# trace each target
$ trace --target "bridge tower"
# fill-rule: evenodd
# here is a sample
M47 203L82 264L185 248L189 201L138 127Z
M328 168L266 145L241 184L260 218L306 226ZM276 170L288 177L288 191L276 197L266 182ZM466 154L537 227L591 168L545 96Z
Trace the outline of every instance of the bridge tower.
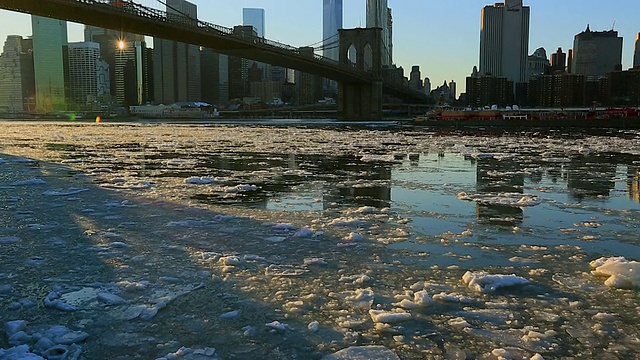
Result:
M339 82L338 89L338 118L344 120L382 120L382 51L381 46L382 28L356 28L354 29L339 29L339 47L340 51L339 60L340 64L347 64L359 70L370 72L372 81L367 83ZM349 55L355 55L355 59L349 59Z

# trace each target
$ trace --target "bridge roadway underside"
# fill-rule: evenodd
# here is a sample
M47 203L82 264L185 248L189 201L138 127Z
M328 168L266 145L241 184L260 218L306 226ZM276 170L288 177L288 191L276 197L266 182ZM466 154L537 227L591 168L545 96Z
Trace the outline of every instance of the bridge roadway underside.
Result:
M341 82L370 82L371 78L366 74L354 72L347 67L340 67L333 63L320 61L308 55L262 44L258 40L244 38L223 33L212 28L206 30L198 27L147 18L124 12L114 7L103 4L97 5L84 4L78 1L60 0L0 0L0 8L41 16L53 18L125 32L140 34L170 40L197 45L212 49L220 53L298 70Z
M407 93L371 79L370 75L360 72L354 72L347 67L338 66L329 62L320 61L308 55L262 44L252 40L244 39L224 33L213 28L203 28L143 17L103 4L97 5L85 4L79 1L59 0L0 0L0 8L40 16L58 19L131 33L134 33L202 46L226 55L239 57L297 70L338 81L343 94L338 99L340 104L339 117L347 120L368 119L379 119L382 115L382 88L390 95L408 99Z

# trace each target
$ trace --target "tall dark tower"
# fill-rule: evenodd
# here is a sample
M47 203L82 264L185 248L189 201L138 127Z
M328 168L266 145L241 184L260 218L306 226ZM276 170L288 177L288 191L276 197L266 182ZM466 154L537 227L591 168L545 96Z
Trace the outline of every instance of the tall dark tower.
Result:
M565 71L566 61L566 54L563 52L561 47L559 47L555 53L551 55L551 68L552 72L563 72Z

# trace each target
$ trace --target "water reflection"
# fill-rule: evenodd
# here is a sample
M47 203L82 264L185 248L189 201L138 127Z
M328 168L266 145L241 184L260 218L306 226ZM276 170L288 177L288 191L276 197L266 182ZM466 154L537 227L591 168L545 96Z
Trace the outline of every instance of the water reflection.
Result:
M524 181L524 175L519 163L511 159L497 159L493 157L481 157L476 162L476 189L479 194L523 193ZM511 225L523 222L523 211L522 207L493 205L481 203L477 203L476 208L476 214L479 221L484 221L495 224Z

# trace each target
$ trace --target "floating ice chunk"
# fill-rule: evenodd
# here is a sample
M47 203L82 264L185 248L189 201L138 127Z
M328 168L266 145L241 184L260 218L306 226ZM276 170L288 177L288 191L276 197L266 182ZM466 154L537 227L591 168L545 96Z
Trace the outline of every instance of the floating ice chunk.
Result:
M185 183L199 185L203 185L212 184L217 181L216 180L212 178L206 177L192 177L185 179Z
M487 293L492 292L502 287L508 287L527 284L531 281L515 275L492 275L485 272L473 272L467 271L462 278L463 281L469 288L478 292Z
M341 282L348 282L354 284L362 284L370 281L371 279L368 275L364 274L359 274L361 275L342 276L339 280Z
M297 228L293 225L288 223L278 223L276 224L275 224L271 227L275 230L294 230Z
M167 227L206 227L215 225L215 223L210 221L202 220L182 220L180 221L171 221L166 224Z
M50 308L65 311L75 311L76 309L75 307L61 300L60 298L61 294L56 291L52 291L45 297L44 302L44 306Z
M374 292L370 287L365 289L357 289L352 293L344 293L345 297L344 298L352 307L360 309L371 309L375 296Z
M370 309L369 313L374 323L382 323L393 324L410 320L413 316L411 314L403 311L392 311L376 310Z
M578 223L574 223L574 226L577 227L596 228L600 227L603 225L597 222L590 222L586 221L584 222Z
M38 178L33 178L35 179L30 179L26 180L18 181L11 183L12 186L19 186L38 185L43 185L47 183L43 180Z
M11 237L0 237L0 245L12 244L20 241L22 240L18 237L14 236L9 236Z
M333 226L355 227L363 227L368 225L367 221L361 219L353 218L336 218L329 222L328 225Z
M232 319L236 318L240 315L240 311L238 310L234 310L221 314L220 317L222 319Z
M239 266L241 263L240 258L236 256L224 256L226 257L221 257L218 261L224 265L227 266Z
M12 346L16 346L28 343L32 340L32 337L28 335L25 331L18 331L10 336L8 339L8 343Z
M495 205L516 207L533 206L540 204L540 200L536 195L519 193L497 193L475 194L468 194L464 192L460 192L457 196L459 200L466 200L488 205Z
M265 326L271 329L278 331L283 332L287 330L291 330L291 329L286 323L282 323L278 321L274 321L270 323L266 323Z
M72 195L84 192L90 190L86 188L81 188L69 187L71 188L63 189L55 189L47 190L42 193L42 195L49 196L65 196Z
M640 287L640 262L627 260L623 257L612 257L608 258L602 257L590 262L593 275L598 276L607 277L604 284L610 287L630 289Z
M616 320L617 318L617 314L599 312L598 313L592 316L592 319L602 322L611 322Z
M378 210L378 209L374 207L370 206L364 206L355 210L354 213L365 214L373 214L379 211Z
M375 346L356 346L347 348L339 351L333 354L323 356L320 360L400 360L400 358L392 351L383 346Z
M0 348L0 359L7 360L45 360L44 358L38 355L29 352L29 346L25 344L26 345L22 345L10 348L6 350Z
M10 321L5 323L5 333L7 337L11 337L14 334L20 331L22 331L26 329L26 321L24 320L13 320L15 321Z
M265 275L270 276L299 276L310 271L307 269L301 268L290 265L286 265L270 264L265 270Z
M293 237L309 237L313 235L315 233L311 229L307 227L304 227L300 229L293 234Z
M304 265L316 265L323 266L328 264L327 261L322 258L305 258L303 261Z
M413 294L413 300L406 299L402 299L398 304L394 304L401 307L405 309L414 309L428 306L433 303L433 299L429 295L426 290L421 290Z
M223 191L229 193L239 193L244 192L255 191L259 189L259 187L255 185L243 184L239 184L239 185L228 187L223 188Z
M539 354L537 353L533 355L530 360L544 360L544 358Z
M454 328L469 328L473 327L467 322L467 320L461 317L456 317L458 318L450 319L448 322L449 325Z
M127 301L121 297L117 295L106 292L99 292L97 295L98 300L99 300L109 305L119 305L123 304Z
M314 332L314 333L319 331L320 325L318 321L311 321L313 322L309 323L307 327L309 331Z
M349 243L362 241L366 240L366 238L360 234L356 232L351 232L350 234L343 238L343 241Z

